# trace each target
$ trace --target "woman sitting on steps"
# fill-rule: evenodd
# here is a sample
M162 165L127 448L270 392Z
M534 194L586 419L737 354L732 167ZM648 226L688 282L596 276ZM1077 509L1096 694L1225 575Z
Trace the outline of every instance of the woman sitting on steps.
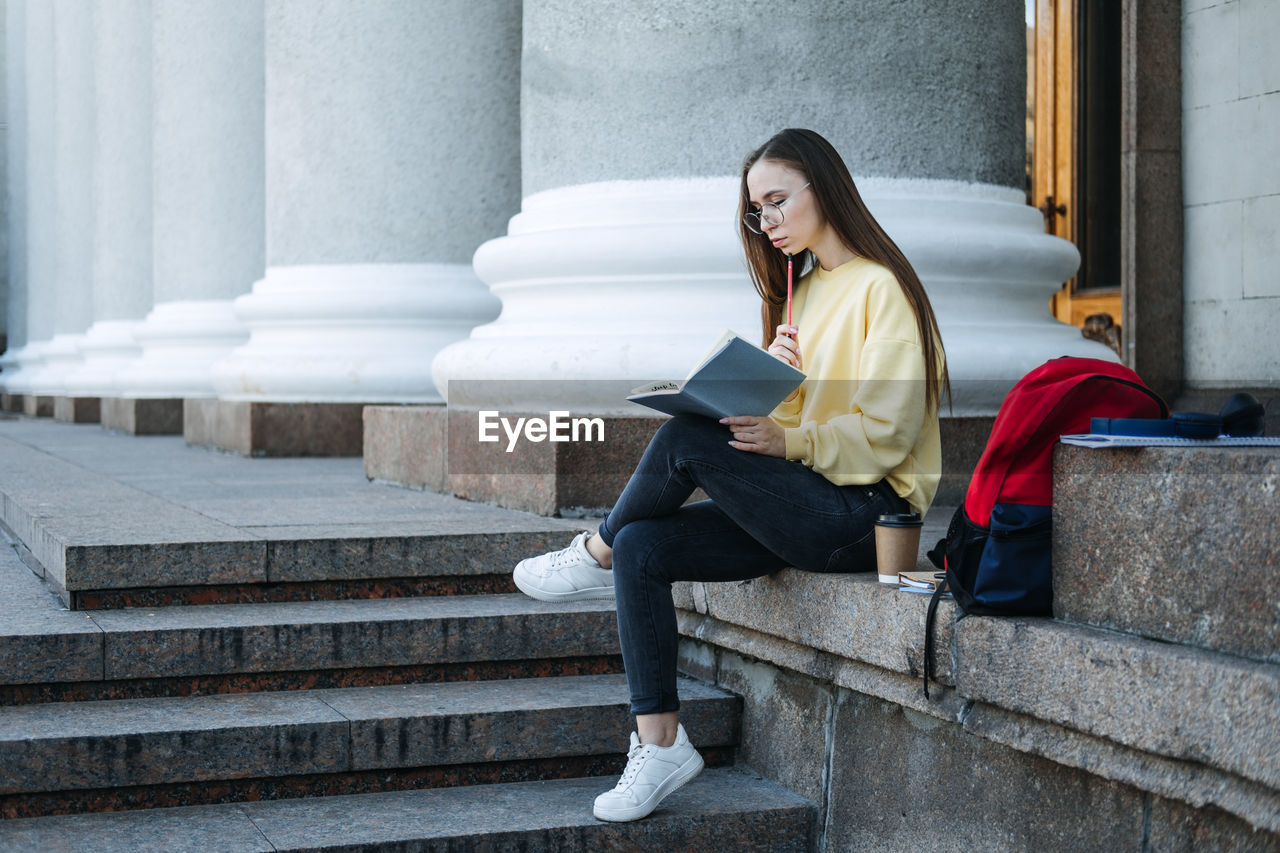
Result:
M662 799L700 773L703 763L678 721L677 626L671 588L674 581L726 582L758 578L788 566L815 572L858 572L875 570L874 522L881 513L927 512L942 474L937 405L948 378L937 324L924 288L903 254L868 212L843 161L830 143L813 131L790 129L779 133L745 159L741 177L741 237L753 281L762 299L763 336L771 354L807 372L805 382L768 417L673 417L657 431L621 495L594 535L580 533L566 549L523 560L515 568L514 581L528 596L547 601L616 597L620 643L638 732L632 734L628 764L616 788L595 798L594 815L602 820L629 821L649 815ZM807 272L794 290L794 326L783 323L788 254ZM697 486L711 499L683 505Z

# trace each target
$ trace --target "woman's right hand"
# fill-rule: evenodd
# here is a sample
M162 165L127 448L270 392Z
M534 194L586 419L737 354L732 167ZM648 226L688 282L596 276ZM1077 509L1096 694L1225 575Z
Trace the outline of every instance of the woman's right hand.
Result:
M776 337L766 350L773 356L788 363L798 370L802 369L802 360L798 340L798 327L793 325L781 324L776 328ZM799 392L798 388L785 398L783 402L789 402L794 399Z
M777 326L776 337L767 349L770 354L788 363L797 369L802 369L802 362L800 349L798 341L798 326L782 324Z

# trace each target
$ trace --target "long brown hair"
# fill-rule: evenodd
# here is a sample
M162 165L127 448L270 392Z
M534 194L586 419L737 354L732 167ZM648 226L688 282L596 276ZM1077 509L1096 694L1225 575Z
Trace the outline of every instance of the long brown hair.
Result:
M739 231L753 282L761 300L763 346L770 344L781 321L786 298L786 256L771 245L769 237L747 230L741 216L752 209L747 182L747 171L758 161L765 160L789 166L807 179L822 216L833 228L843 244L858 256L886 266L895 276L916 317L925 363L926 398L929 408L936 412L943 387L951 398L949 378L936 319L924 288L907 258L868 211L843 160L830 143L816 132L804 129L784 129L747 157L742 165L739 213ZM810 268L818 262L810 250L792 258L800 271Z

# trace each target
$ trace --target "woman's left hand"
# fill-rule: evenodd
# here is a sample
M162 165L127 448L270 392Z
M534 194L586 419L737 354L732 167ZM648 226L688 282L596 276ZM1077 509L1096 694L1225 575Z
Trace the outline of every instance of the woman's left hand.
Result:
M783 429L769 417L739 416L720 419L719 423L729 426L734 439L728 443L735 449L785 458L785 435Z

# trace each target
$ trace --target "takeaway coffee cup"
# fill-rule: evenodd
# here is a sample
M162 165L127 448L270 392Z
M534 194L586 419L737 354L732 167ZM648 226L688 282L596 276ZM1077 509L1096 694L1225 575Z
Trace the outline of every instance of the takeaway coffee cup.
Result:
M876 523L875 534L878 579L882 583L898 585L898 572L915 571L917 561L922 524L921 516L917 513L879 515Z

